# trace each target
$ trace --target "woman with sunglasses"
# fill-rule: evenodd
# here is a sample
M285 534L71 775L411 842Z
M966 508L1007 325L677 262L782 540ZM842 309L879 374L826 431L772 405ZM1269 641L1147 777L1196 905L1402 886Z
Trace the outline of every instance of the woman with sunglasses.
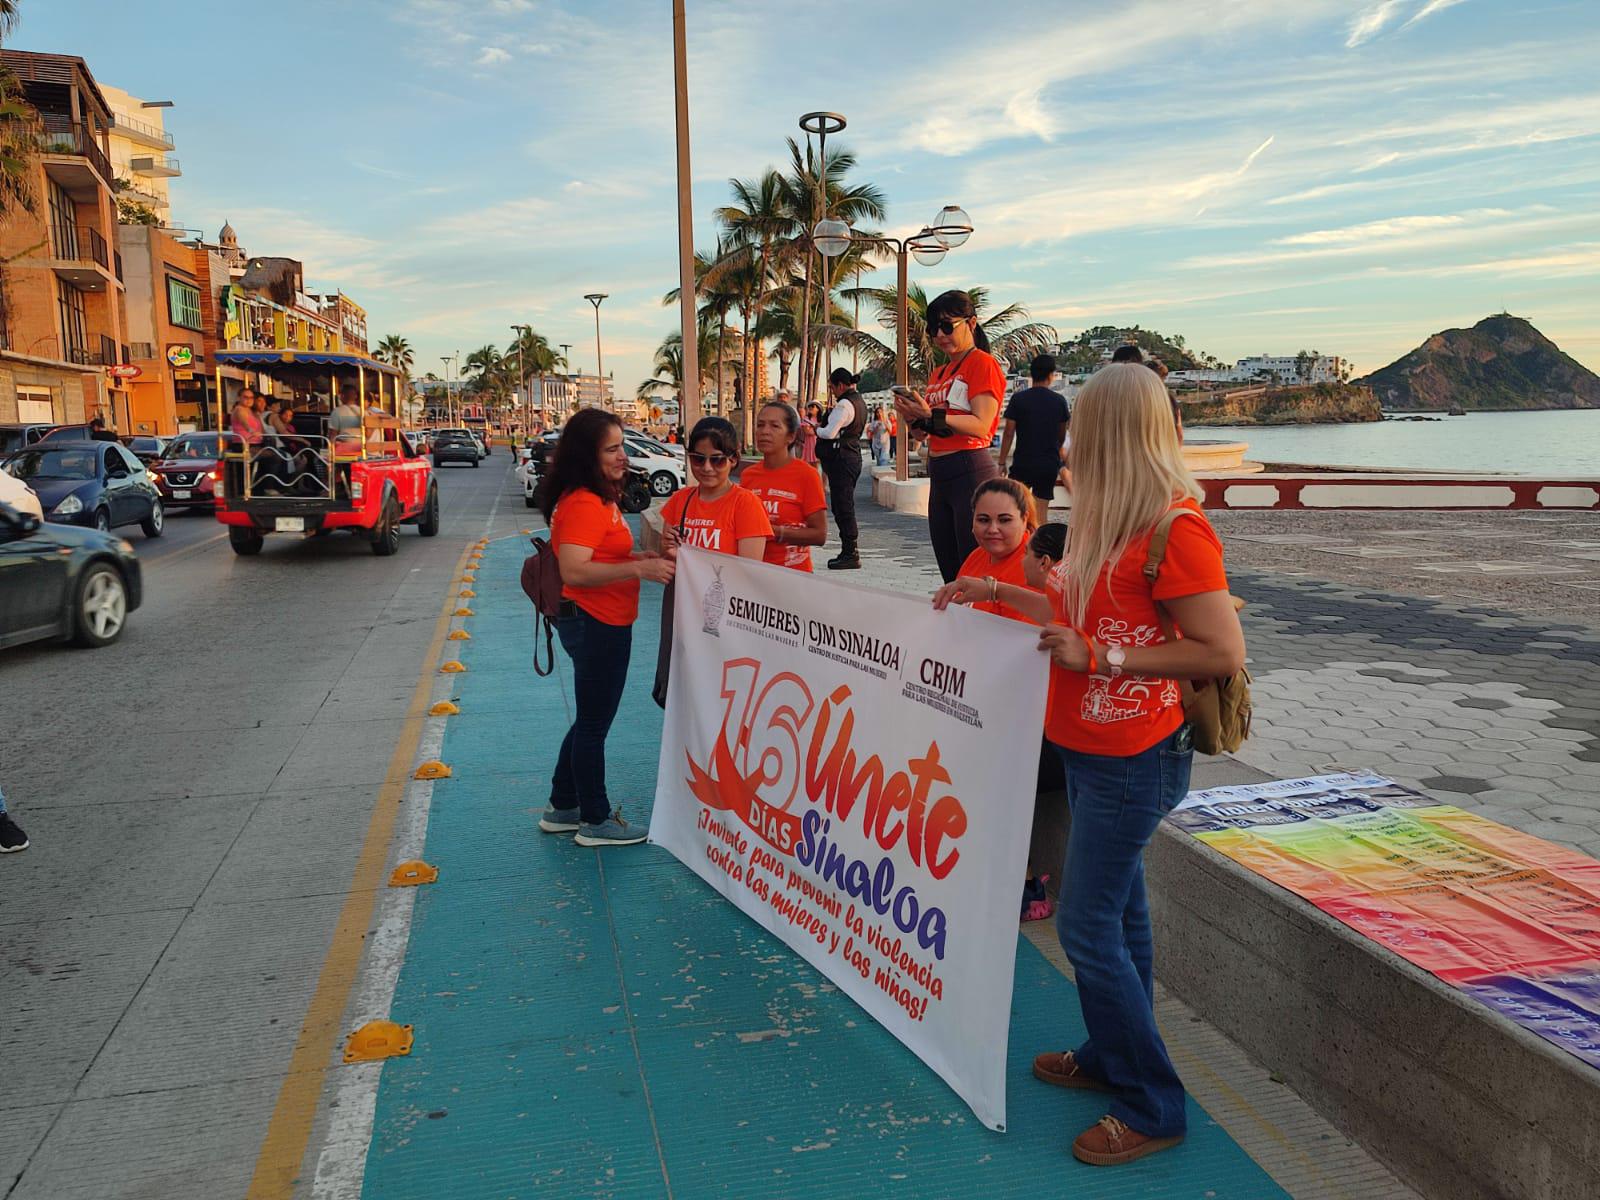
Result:
M930 339L945 359L930 375L925 396L910 389L895 389L895 406L913 434L928 437L931 457L929 467L930 489L928 515L930 538L942 578L948 583L956 577L963 561L977 548L972 533L974 492L979 484L1000 474L990 451L1005 392L1005 370L990 352L987 335L979 324L971 298L966 292L954 290L941 294L926 306L926 326Z
M751 492L732 482L732 473L739 460L737 435L730 421L710 415L697 422L687 438L687 463L695 482L677 491L663 506L663 552L674 558L678 545L687 545L745 558L762 559L774 532L762 503Z
M575 717L558 750L548 805L538 824L545 833L575 832L580 846L633 845L646 840L646 827L627 823L608 801L605 777L605 742L624 692L642 579L667 584L674 574L674 564L663 557L635 554L632 532L616 503L628 468L622 423L612 412L593 407L578 410L564 427L536 501L546 517L563 580L561 612L556 625L560 641L573 666Z
M756 496L766 510L774 535L765 547L764 560L769 563L807 572L813 571L810 547L824 544L827 533L826 503L818 471L794 456L790 450L799 435L800 419L791 404L773 400L757 411L754 432L756 446L763 456L762 461L745 467L739 484Z

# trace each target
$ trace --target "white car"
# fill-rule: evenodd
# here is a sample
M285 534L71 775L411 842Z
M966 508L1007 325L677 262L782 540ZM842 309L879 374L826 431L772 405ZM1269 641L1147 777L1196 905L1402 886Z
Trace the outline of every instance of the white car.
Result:
M6 469L0 469L0 503L5 503L20 512L33 515L42 521L44 517L41 503L35 492L24 481L14 478Z
M658 498L669 496L687 483L685 459L671 454L669 448L632 433L624 433L624 443L630 466L648 474L651 494Z

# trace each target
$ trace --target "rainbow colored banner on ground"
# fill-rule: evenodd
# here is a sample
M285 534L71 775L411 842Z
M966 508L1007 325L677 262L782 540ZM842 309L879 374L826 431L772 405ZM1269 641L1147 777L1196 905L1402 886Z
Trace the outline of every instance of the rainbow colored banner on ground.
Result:
M1451 806L1376 775L1343 774L1191 792L1169 818L1205 844L1316 905L1320 909L1594 1067L1600 1067L1600 861Z

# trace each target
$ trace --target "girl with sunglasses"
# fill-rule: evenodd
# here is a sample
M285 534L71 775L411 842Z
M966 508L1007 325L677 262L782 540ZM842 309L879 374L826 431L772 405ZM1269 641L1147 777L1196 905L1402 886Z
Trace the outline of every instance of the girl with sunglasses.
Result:
M755 495L732 481L732 472L739 461L737 436L731 423L722 417L707 416L696 423L687 440L687 465L695 481L675 493L663 506L663 553L675 557L678 545L687 545L745 558L762 559L774 533L765 508Z
M977 547L972 533L974 493L979 484L1000 474L990 451L1005 392L1005 370L989 350L988 338L977 319L972 300L966 292L952 290L937 296L926 308L926 326L930 339L946 360L931 372L925 396L910 389L895 391L895 405L913 437L928 437L931 456L929 467L930 489L928 515L930 538L942 578L948 583L956 577L962 563Z
M811 547L824 544L827 533L826 503L818 470L795 457L790 449L799 436L800 420L795 409L784 401L771 401L758 410L754 432L756 446L763 456L762 462L750 464L741 474L740 484L762 502L773 528L773 539L767 543L763 558L769 563L807 572L813 571Z

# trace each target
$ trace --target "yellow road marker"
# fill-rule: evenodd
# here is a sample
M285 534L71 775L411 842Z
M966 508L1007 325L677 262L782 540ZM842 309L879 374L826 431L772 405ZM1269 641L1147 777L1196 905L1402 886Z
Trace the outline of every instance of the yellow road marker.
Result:
M368 1023L348 1036L343 1057L344 1062L374 1061L409 1054L413 1043L413 1025L400 1025L388 1020L377 1020Z
M453 615L459 617L468 617L476 615L471 608L461 607L454 610Z
M430 884L438 880L439 872L438 868L421 860L408 860L397 865L389 877L389 887L416 886Z
M438 760L429 760L418 766L413 775L414 780L434 780L452 777L452 771L449 766Z
M455 641L471 640L471 635L464 630L457 629L451 632L448 636L448 640Z
M443 664L439 669L439 673L464 673L468 669L458 660L452 660Z
M291 1200L310 1138L324 1077L340 1035L340 1023L357 975L400 806L421 739L429 693L448 627L451 601L447 598L441 605L435 631L371 817L345 901L294 1048L258 1156L246 1200Z
M428 711L430 716L458 715L461 711L458 705L449 701L440 701L432 706Z

